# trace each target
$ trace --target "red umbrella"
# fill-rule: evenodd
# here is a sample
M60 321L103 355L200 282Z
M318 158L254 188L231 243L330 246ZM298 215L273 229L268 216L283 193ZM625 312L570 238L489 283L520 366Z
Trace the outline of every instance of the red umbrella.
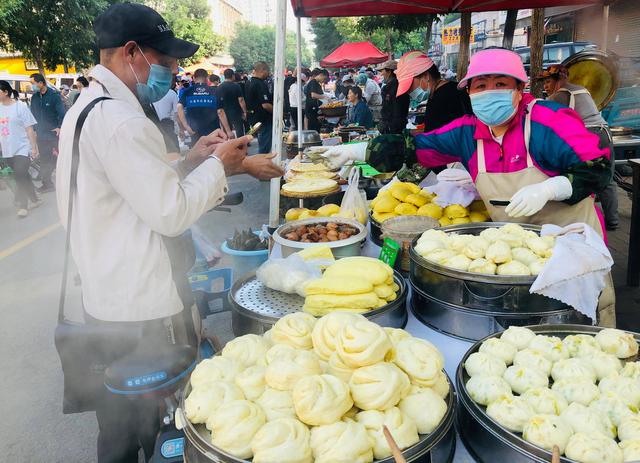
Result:
M354 42L342 44L320 62L321 66L334 68L345 67L355 67L370 64L376 64L384 62L388 59L388 55L382 52L370 42Z

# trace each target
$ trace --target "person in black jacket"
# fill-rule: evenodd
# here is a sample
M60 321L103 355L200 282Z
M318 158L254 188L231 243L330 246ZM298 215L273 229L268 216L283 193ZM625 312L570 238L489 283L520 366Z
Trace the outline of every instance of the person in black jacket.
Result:
M406 93L396 97L398 86L398 81L394 71L397 69L397 62L393 59L381 64L377 69L381 74L384 80L384 85L381 90L382 97L381 120L379 124L379 129L382 134L400 134L406 127L410 101L410 96Z
M43 74L35 73L30 76L33 92L30 109L37 122L36 128L38 149L40 157L40 174L42 181L42 185L38 190L41 194L56 190L52 181L52 175L56 162L53 152L58 150L58 138L65 111L61 96L56 90L48 86Z

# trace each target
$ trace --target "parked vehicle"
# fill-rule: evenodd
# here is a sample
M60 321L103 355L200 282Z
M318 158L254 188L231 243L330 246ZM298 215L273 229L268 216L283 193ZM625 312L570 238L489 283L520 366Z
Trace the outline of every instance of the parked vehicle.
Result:
M547 68L549 66L562 63L565 59L574 54L587 48L596 48L597 46L590 42L564 42L560 43L555 43L545 44L543 48L543 68ZM517 47L513 50L520 55L527 73L529 75L530 61L530 47Z

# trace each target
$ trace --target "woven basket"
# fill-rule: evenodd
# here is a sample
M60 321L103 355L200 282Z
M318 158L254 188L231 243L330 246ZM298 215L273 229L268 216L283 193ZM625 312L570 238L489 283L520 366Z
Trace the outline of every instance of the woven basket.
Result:
M381 239L390 238L399 244L401 249L399 256L400 258L400 270L406 272L410 270L410 260L409 251L412 241L427 230L438 227L439 225L438 221L430 217L422 216L401 216L388 219L381 225L382 234Z

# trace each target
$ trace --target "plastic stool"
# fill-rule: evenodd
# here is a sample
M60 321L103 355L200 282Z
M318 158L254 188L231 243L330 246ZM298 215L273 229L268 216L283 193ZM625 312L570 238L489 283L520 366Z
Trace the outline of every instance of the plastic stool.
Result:
M191 286L201 318L203 319L210 315L226 311L230 311L230 305L228 299L228 294L231 287L233 276L232 268L222 268L220 269L214 269L202 272L189 273L189 279ZM223 290L215 292L211 291L212 283L219 279L223 279Z

